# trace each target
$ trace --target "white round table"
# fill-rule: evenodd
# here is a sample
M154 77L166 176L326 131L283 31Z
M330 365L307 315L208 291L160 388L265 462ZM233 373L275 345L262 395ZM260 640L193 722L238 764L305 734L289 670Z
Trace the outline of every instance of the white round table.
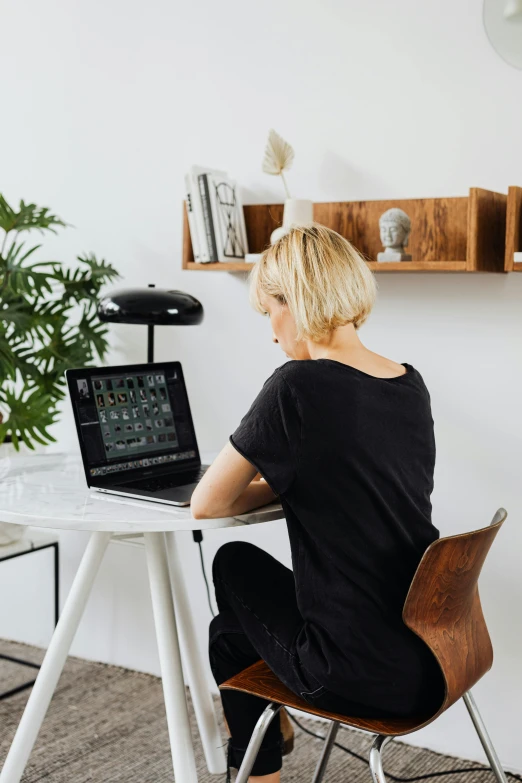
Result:
M5 457L0 461L0 520L34 527L90 531L90 538L0 775L0 783L19 783L57 684L106 548L112 536L143 534L144 538L174 772L175 783L197 783L197 777L182 668L183 660L209 772L217 774L225 772L226 764L211 695L207 687L197 647L193 619L190 612L176 544L176 531L225 527L264 522L283 518L280 504L272 504L250 513L231 518L194 520L189 509L107 495L87 488L80 457L64 454Z

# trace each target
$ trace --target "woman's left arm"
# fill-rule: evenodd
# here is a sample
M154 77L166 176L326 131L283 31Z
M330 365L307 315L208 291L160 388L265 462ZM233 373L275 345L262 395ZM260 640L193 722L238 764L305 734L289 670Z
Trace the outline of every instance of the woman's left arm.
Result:
M276 496L264 480L253 480L259 475L255 467L237 451L231 444L227 443L220 453L210 466L194 491L191 501L191 509L194 519L219 518L239 515L274 501Z

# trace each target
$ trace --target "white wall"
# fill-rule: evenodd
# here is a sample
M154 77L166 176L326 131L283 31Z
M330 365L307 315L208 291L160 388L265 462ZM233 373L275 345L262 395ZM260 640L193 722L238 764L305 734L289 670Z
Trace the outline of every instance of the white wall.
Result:
M186 290L200 298L206 308L205 324L196 328L159 330L157 359L181 359L185 368L200 445L205 450L218 451L270 372L286 358L271 343L268 323L249 309L243 276L180 271L182 174L194 162L225 168L243 183L245 202L282 201L280 184L260 172L267 129L274 127L295 146L296 160L288 181L294 194L318 201L464 195L471 185L506 191L509 184L522 184L520 145L522 73L506 65L491 48L482 26L480 0L369 0L296 0L167 2L163 0L75 3L4 0L2 11L2 158L0 189L9 199L28 198L50 206L76 227L46 242L47 257L72 260L76 253L89 249L115 263L129 285L155 284ZM504 764L522 770L522 751L515 728L522 723L522 685L520 613L522 598L519 470L521 439L519 392L521 387L522 275L413 275L379 275L379 299L360 335L369 348L399 361L409 361L421 371L431 392L438 450L434 496L434 521L443 535L486 525L499 505L510 512L483 571L481 594L495 650L494 668L474 689ZM74 654L151 671L158 671L143 553L114 545L110 549L73 650ZM18 605L0 604L0 635L46 644L51 620L43 603L52 583L42 554L41 561L5 563L0 571L0 595L20 589ZM484 758L462 706L457 705L435 724L412 737L410 741L465 757ZM272 522L261 529L206 534L207 565L219 544L235 536L257 542L288 563L289 553L283 525ZM203 649L209 616L194 544L184 536L184 558ZM114 361L141 361L145 351L144 328L113 328ZM67 590L85 543L83 534L63 534L63 583ZM68 414L57 429L60 448L76 448Z

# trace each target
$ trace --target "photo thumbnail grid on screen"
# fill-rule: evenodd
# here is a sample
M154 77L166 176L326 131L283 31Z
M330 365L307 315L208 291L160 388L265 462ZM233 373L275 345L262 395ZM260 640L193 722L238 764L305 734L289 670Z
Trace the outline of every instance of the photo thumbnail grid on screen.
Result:
M178 447L178 438L167 389L165 375L162 371L148 374L127 374L119 376L92 377L93 389L107 459L117 458L132 452L147 453Z

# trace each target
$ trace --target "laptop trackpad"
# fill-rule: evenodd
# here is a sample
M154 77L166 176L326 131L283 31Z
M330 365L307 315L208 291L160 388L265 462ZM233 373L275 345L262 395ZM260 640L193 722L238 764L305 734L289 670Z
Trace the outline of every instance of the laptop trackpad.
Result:
M180 487L173 487L157 491L151 494L155 497L167 500L179 502L186 500L186 501L190 501L191 496L197 485L197 481L196 483L184 485Z
M141 490L128 487L125 492L135 495L141 495L149 498L180 503L185 502L189 502L198 482L177 487L173 487L151 491Z

